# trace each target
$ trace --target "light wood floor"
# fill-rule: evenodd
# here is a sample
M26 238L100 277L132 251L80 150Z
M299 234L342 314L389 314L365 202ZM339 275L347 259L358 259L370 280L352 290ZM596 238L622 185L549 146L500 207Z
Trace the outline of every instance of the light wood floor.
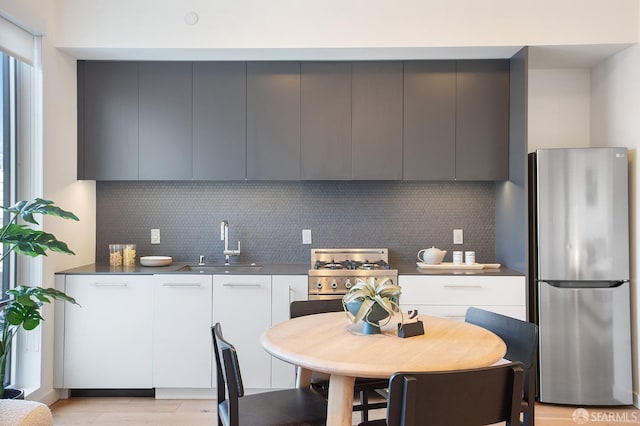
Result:
M100 426L113 425L151 425L212 426L217 424L215 400L157 400L149 398L101 397L73 398L58 401L51 407L55 425L96 425ZM577 407L569 407L538 404L536 408L536 426L554 426L583 424L605 426L617 426L640 425L640 411L633 407L584 407L589 422L580 423L578 418L574 421L573 416L581 413L576 411ZM384 409L372 412L371 418L384 418ZM354 425L359 422L359 414L354 414Z

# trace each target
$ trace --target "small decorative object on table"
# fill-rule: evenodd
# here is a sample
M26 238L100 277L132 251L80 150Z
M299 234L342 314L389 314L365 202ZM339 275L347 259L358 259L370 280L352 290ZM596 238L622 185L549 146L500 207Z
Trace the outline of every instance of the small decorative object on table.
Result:
M375 334L380 333L380 321L386 318L388 323L393 313L399 311L398 299L401 293L401 288L393 283L390 278L386 277L382 278L370 277L365 280L357 278L355 284L343 297L343 305L349 319L353 323L357 323L362 320L362 334Z
M412 310L408 312L410 322L404 322L398 323L398 336L402 338L411 337L420 335L424 335L424 327L422 321L418 319L411 321L416 318L417 318L418 312L417 310Z

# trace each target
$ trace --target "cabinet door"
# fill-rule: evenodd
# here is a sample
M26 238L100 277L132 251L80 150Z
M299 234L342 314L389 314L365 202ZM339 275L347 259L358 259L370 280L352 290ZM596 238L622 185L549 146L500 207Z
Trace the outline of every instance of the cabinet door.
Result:
M305 275L289 275L285 276L272 276L272 317L271 326L290 319L290 305L292 301L304 300L308 300L308 277ZM295 387L295 379L296 367L293 365L272 357L271 362L272 374L271 387L281 389Z
M242 62L194 62L193 67L193 178L205 180L245 180L246 174L246 64Z
M341 180L351 180L351 64L339 62L306 62L301 64L301 171L302 179Z
M401 62L354 62L352 66L352 176L353 180L402 180L403 157L402 150L402 107L403 83Z
M152 335L153 319L152 276L111 275L66 275L66 293L75 298L81 306L67 304L65 308L65 327L63 384L65 388L92 388L103 389L152 388Z
M401 302L411 304L458 305L526 305L526 288L524 276L489 276L431 275L429 276L402 276L399 280L402 291Z
M455 138L456 116L455 108L456 90L456 61L410 61L404 63L404 139L403 150L404 160L403 179L408 180L455 180Z
M78 178L98 180L138 180L138 63L128 62L94 61L78 61Z
M212 275L184 275L172 274L170 275L155 275L154 280L153 352L153 387L158 388L213 388L213 354L210 328L212 324Z
M300 64L296 62L249 62L247 66L247 178L255 180L300 180Z
M457 62L456 105L456 180L508 180L508 134L509 102L509 62L505 60L471 60Z
M192 64L188 62L140 62L139 67L139 118L140 122L139 149L140 179L160 180L167 179L176 180L191 179L192 167Z
M268 389L271 385L271 357L262 347L260 343L260 335L269 328L271 323L271 277L263 275L213 275L213 308L214 324L219 322L222 327L224 337L236 348L245 389Z

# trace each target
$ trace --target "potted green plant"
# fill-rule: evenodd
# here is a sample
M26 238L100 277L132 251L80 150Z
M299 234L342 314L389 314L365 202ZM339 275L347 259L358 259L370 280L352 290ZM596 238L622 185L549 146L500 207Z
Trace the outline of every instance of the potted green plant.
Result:
M357 278L355 284L343 297L343 305L348 318L353 324L362 321L362 332L365 334L373 334L380 333L380 326L379 322L385 318L389 321L394 312L399 312L399 307L398 302L401 291L400 287L392 283L391 279L387 277L382 278L370 277L365 280Z
M34 229L29 225L38 225L33 214L51 215L65 219L78 220L75 215L56 206L52 201L37 198L30 201L21 201L10 207L1 207L4 211L12 215L8 223L0 228L0 241L3 245L3 250L0 262L12 252L32 257L46 255L47 250L71 255L76 254L68 248L67 244L56 239L55 235ZM20 326L25 330L33 330L44 320L40 313L40 307L45 303L50 303L53 299L78 304L73 298L56 289L31 286L20 285L6 291L10 299L0 310L0 396L4 398L9 397L21 397L17 395L5 395L9 389L5 390L4 385L7 362L12 346L12 341ZM19 218L27 224L18 223Z

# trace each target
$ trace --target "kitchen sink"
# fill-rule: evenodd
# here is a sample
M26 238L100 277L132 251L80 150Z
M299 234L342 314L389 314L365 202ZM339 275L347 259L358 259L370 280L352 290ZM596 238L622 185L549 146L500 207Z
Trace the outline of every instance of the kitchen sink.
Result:
M212 273L229 273L234 272L238 273L247 272L252 272L259 271L264 266L253 263L250 264L233 264L229 265L219 264L197 265L186 265L177 270L179 272L189 272Z

